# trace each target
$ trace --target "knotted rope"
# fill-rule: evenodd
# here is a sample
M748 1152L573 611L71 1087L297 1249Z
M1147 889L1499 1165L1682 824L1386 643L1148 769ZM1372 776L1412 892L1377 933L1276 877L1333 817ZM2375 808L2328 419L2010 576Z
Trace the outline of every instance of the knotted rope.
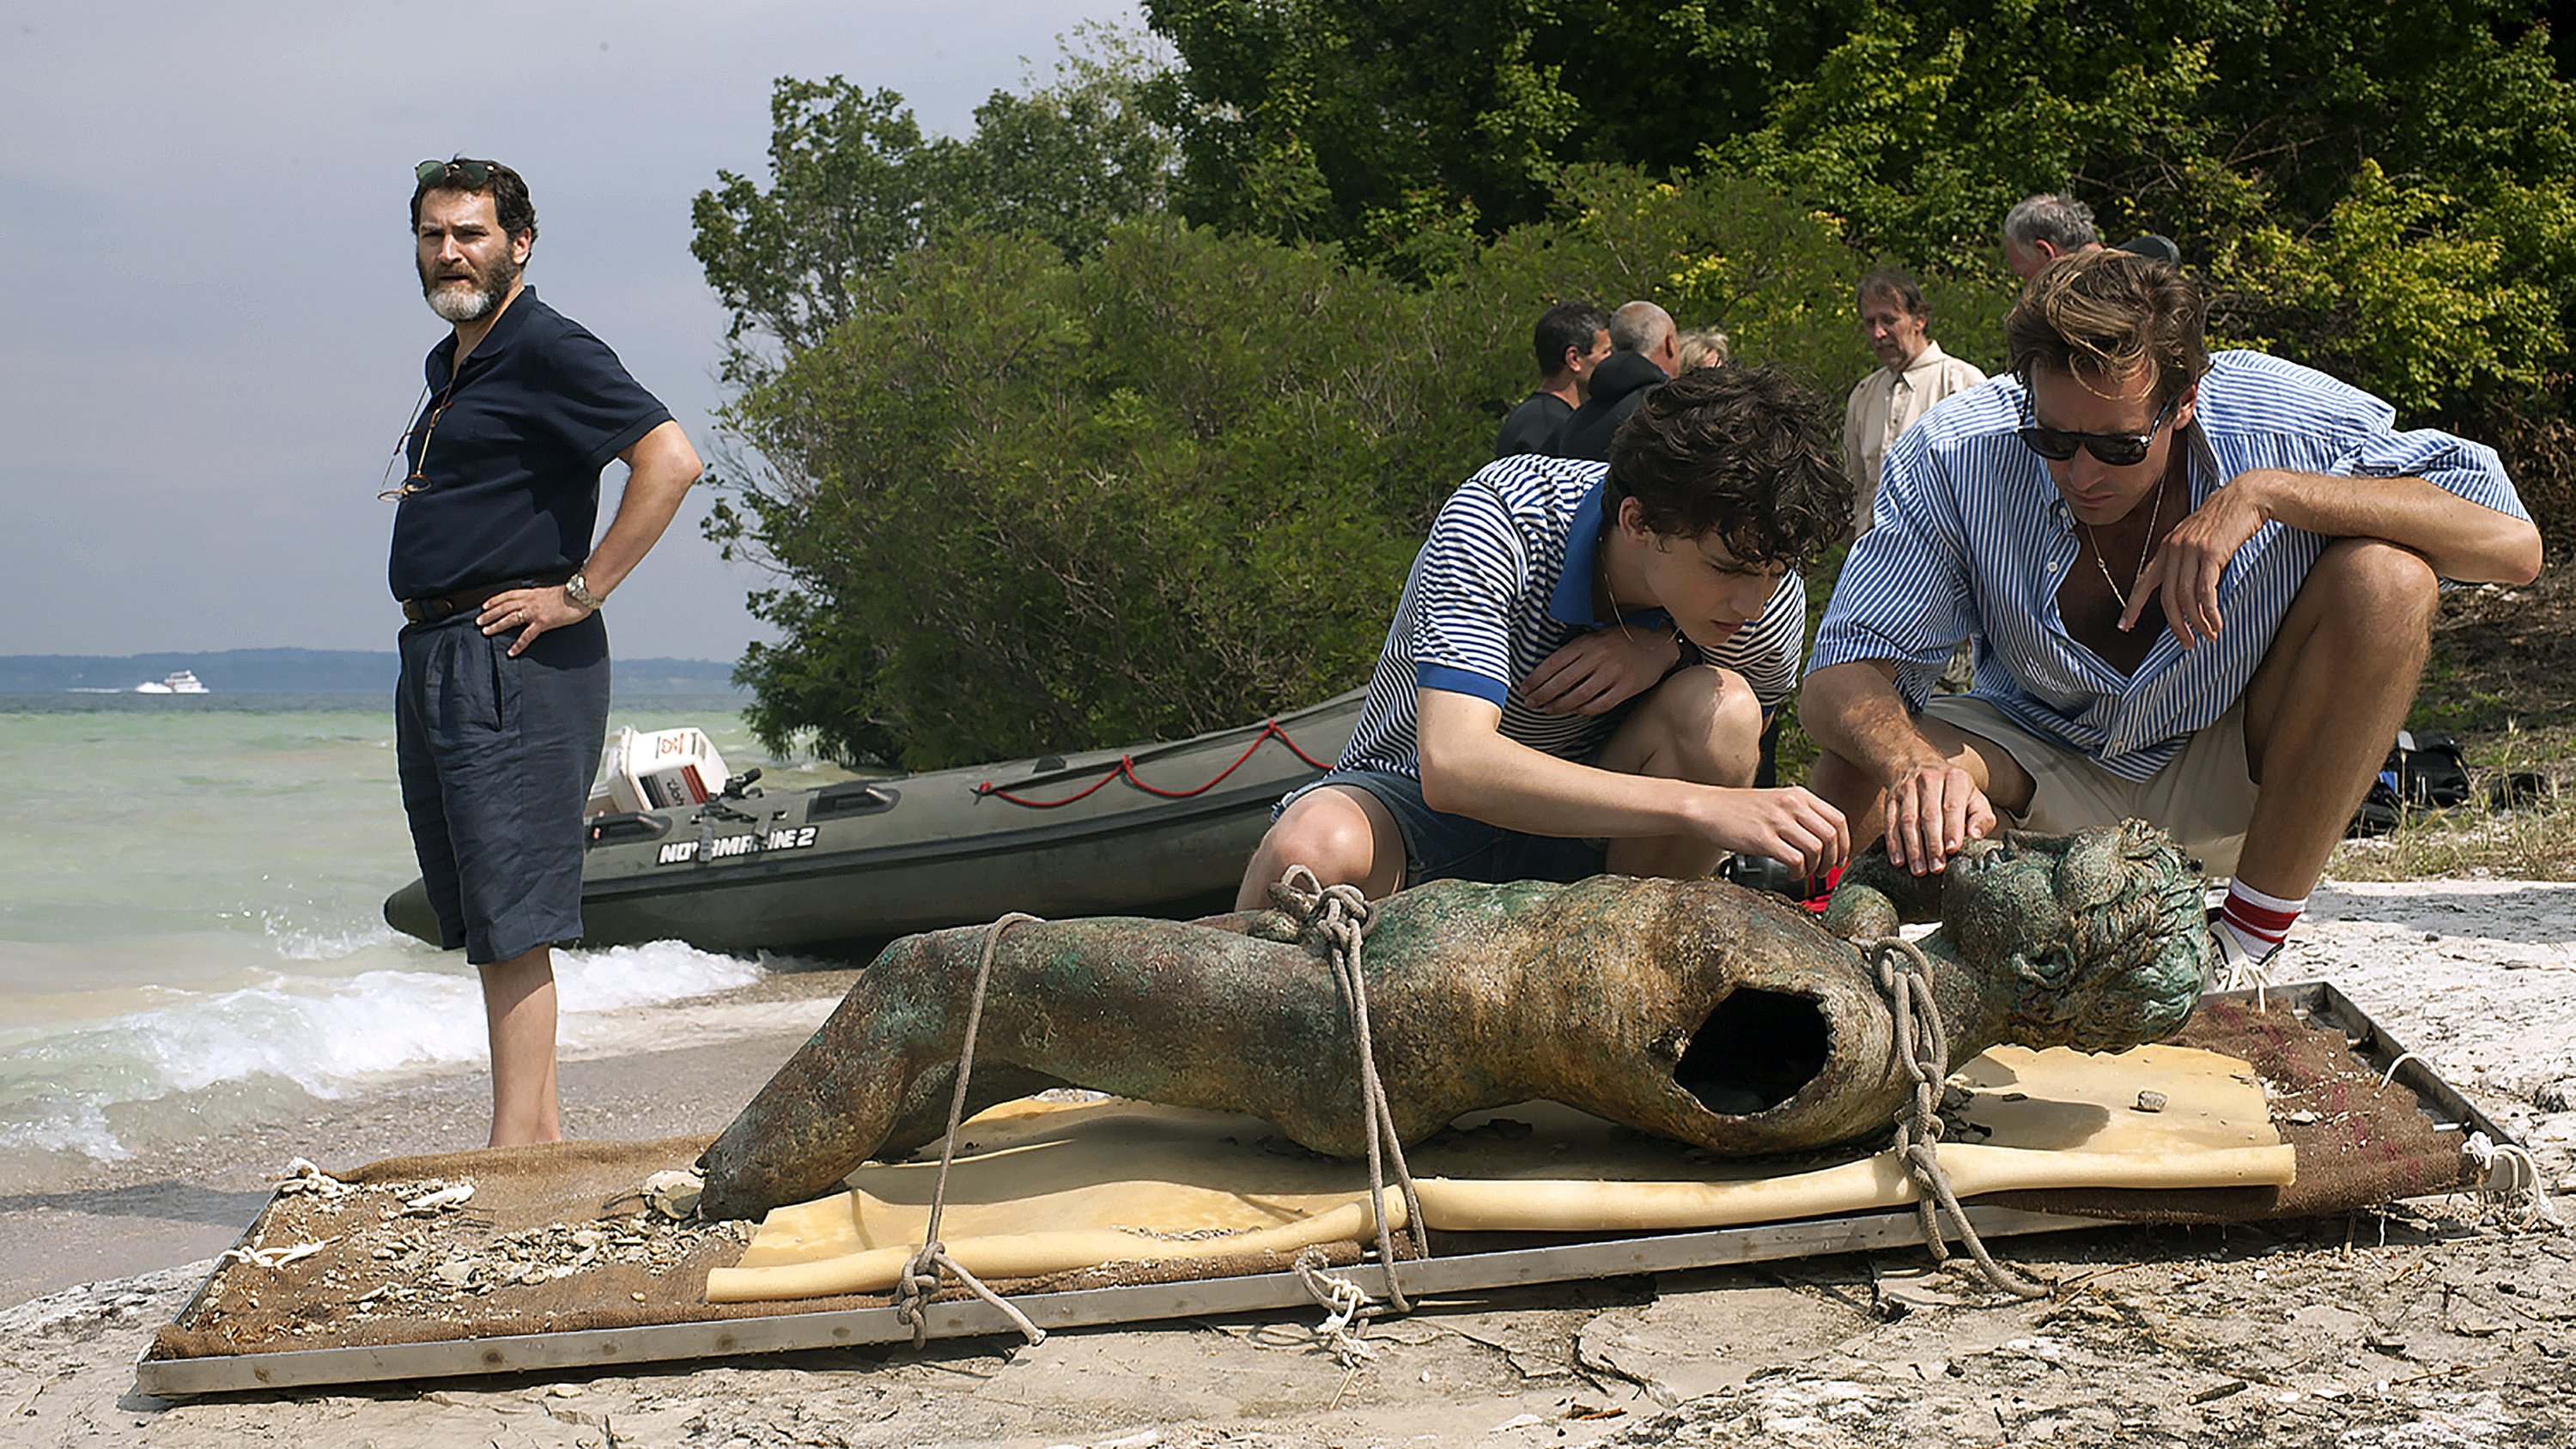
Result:
M956 1081L922 1248L907 1264L893 1294L898 1320L912 1326L914 1347L924 1346L927 1336L926 1305L939 1288L943 1271L1000 1312L1035 1346L1047 1336L1015 1306L991 1290L949 1254L939 1236L948 1179L964 1115L976 1042L991 967L1001 936L1007 927L1022 922L1037 922L1040 918L1014 911L997 918L985 931L958 1060Z
M2482 1131L2470 1133L2463 1144L2463 1150L2486 1176L2479 1195L2494 1204L2503 1220L2511 1226L2527 1230L2544 1222L2555 1228L2566 1225L2544 1186L2537 1163L2528 1150L2516 1144L2497 1144ZM2498 1163L2506 1167L2501 1185L2496 1182Z
M1291 865L1278 884L1279 897L1298 906L1300 934L1311 932L1321 939L1352 1023L1356 1042L1370 1179L1370 1203L1391 1305L1396 1313L1410 1313L1410 1305L1399 1282L1394 1241L1385 1210L1385 1160L1391 1160L1403 1197L1409 1231L1422 1257L1433 1253L1417 1195L1375 1061L1362 960L1363 941L1375 925L1375 908L1356 884L1325 885L1304 865Z
M1320 1248L1309 1247L1293 1258L1291 1268L1317 1304L1327 1309L1327 1316L1315 1331L1329 1350L1345 1368L1354 1368L1362 1361L1375 1358L1375 1351L1361 1337L1356 1325L1373 1302L1355 1282L1323 1273L1326 1260Z
M1891 935L1866 944L1863 949L1874 965L1877 983L1891 1005L1896 1057L1914 1088L1910 1099L1895 1117L1895 1147L1918 1188L1917 1212L1925 1241L1936 1262L1947 1262L1950 1255L1939 1215L1946 1212L1959 1237L1991 1285L2024 1298L2046 1297L2051 1289L2023 1278L1994 1260L1965 1216L1937 1155L1944 1128L1939 1112L1942 1087L1947 1078L1949 1054L1945 1027L1931 989L1929 962L1918 945Z

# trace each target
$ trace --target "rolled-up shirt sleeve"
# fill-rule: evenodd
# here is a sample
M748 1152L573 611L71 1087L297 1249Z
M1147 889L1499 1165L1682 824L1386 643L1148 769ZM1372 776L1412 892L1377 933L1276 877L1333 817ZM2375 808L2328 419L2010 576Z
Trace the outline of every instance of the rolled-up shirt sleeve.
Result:
M1897 665L1896 684L1910 707L1920 708L1957 644L1976 630L1963 524L1938 456L1924 444L1920 430L1910 430L1888 451L1873 526L1853 543L1821 622L1806 672L1852 662L1883 661Z
M1523 544L1501 496L1471 478L1444 503L1417 558L1410 653L1418 687L1471 695L1501 706L1511 687L1510 622L1529 577Z
M2374 432L2358 438L2331 471L2353 476L2388 477L2419 477L2466 500L2528 522L2529 517L2494 448L2432 429Z

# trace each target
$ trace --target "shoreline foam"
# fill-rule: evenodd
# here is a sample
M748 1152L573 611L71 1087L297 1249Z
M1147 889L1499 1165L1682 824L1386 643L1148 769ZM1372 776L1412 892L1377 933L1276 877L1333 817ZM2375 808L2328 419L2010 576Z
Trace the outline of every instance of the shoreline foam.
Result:
M59 1178L65 1154L111 1162L184 1134L210 1113L223 1119L230 1098L259 1100L267 1111L291 1111L298 1096L316 1103L394 1091L424 1076L480 1072L487 1051L479 987L455 957L423 957L418 965L378 966L340 977L271 970L253 971L249 983L222 990L155 990L151 1001L107 1018L43 1020L0 1032L0 1194ZM776 1021L756 1018L729 1025L741 1012L731 995L756 987L771 968L759 962L663 943L558 954L562 1052L568 1057L610 1055L775 1029Z

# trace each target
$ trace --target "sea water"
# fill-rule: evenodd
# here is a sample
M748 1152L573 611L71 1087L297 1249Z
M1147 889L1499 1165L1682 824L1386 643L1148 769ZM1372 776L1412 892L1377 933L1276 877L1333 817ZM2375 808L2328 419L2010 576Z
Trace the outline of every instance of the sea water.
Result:
M458 952L441 952L384 925L382 898L418 875L396 786L391 709L378 695L151 695L0 694L0 1030L0 1191L26 1187L160 1143L281 1116L428 1073L483 1071L488 1058L477 978ZM668 1036L689 1001L754 982L760 963L668 943L556 954L562 1040L567 1054L640 1048ZM759 764L782 786L811 765L769 759L742 725L740 697L619 699L610 724L652 729L692 724L706 731L733 770Z

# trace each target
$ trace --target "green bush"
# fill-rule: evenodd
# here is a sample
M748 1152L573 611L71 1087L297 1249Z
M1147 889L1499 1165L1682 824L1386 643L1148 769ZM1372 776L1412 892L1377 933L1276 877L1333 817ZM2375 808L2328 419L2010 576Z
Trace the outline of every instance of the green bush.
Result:
M737 490L728 543L784 575L754 606L785 635L748 658L743 675L761 699L752 721L771 744L812 729L824 754L925 768L1044 749L1194 732L1311 701L1365 680L1416 536L1425 478L1462 475L1462 430L1441 438L1443 376L1417 346L1423 298L1321 251L1157 222L1113 228L1096 254L1076 263L1038 239L958 232L853 285L848 318L731 404L725 421L774 466Z

